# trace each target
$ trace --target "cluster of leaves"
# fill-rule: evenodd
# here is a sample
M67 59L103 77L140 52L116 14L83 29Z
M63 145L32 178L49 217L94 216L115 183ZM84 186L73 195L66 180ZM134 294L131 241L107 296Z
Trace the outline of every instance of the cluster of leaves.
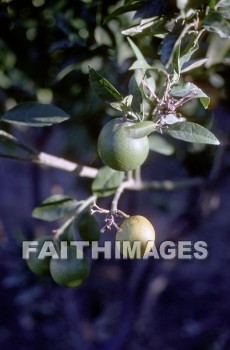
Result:
M128 129L129 136L135 138L149 135L150 149L170 156L174 150L173 146L160 135L169 135L174 138L194 143L219 144L215 136L206 128L192 121L187 121L179 115L177 109L190 100L199 99L204 109L208 108L210 100L206 93L195 83L196 75L191 79L191 72L196 71L204 72L212 65L223 61L227 54L230 34L229 11L229 0L199 2L178 0L175 5L170 2L149 0L150 1L126 0L122 6L118 7L106 14L102 11L103 5L99 8L99 24L93 23L95 44L87 33L86 21L75 20L76 13L67 13L67 4L63 2L62 8L64 16L58 8L58 15L55 15L56 8L54 4L47 13L47 8L42 9L41 14L43 20L53 19L56 25L49 23L55 30L59 29L60 39L47 48L55 63L55 75L50 75L46 85L56 86L57 93L60 86L62 92L68 80L68 86L80 70L86 75L89 63L89 76L91 85L98 95L109 103L106 108L111 115L126 115L136 121L136 126ZM69 119L69 115L59 108L42 103L41 94L37 94L36 101L17 105L2 115L1 120L10 124L42 127L52 125ZM69 198L55 198L45 202L34 211L34 216L43 220L56 220L74 211L73 221L92 203L92 199L79 202ZM114 86L115 77L111 82L95 71L103 67L103 60L94 57L106 55L113 49L117 49L117 61L129 63L128 81L128 93L126 87L120 92ZM105 167L99 171L91 186L94 197L112 195L125 178L125 174ZM35 150L22 144L11 134L1 130L0 139L7 147L7 151L1 152L1 156L32 160L37 154ZM226 40L223 44L222 56L214 61L210 53L217 40L216 35ZM38 39L38 22L36 22L34 37L32 32L28 30L28 38L36 43ZM89 12L95 7L90 0L88 8L81 0L81 11L86 8ZM81 93L73 94L68 104L77 96L80 101ZM208 50L204 50L204 44L207 40L211 41ZM131 26L129 13L135 11ZM69 108L68 112L75 114L77 109ZM122 34L112 34L122 27ZM66 230L65 224L60 229L62 233ZM76 55L77 50L81 52L82 58ZM12 89L12 85L9 86L8 94ZM83 98L85 106L89 103ZM121 60L122 49L125 53ZM24 19L22 24L27 25ZM19 8L15 5L12 9Z
M32 214L34 218L49 222L53 222L64 219L64 223L56 230L54 236L56 241L73 241L76 239L75 230L75 224L77 224L78 232L81 239L89 243L98 241L100 236L98 224L94 216L93 216L87 211L87 207L94 201L94 197L90 197L87 201L79 201L68 196L58 194L60 195L54 195L48 198L42 203L39 206L35 208Z

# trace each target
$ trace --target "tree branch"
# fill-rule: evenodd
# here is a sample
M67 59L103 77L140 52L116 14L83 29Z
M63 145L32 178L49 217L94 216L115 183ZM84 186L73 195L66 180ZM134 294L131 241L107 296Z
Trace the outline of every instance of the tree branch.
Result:
M200 187L205 184L205 179L204 179L200 177L195 178L182 180L180 181L162 180L164 181L136 181L133 179L128 180L121 183L121 184L117 189L114 196L112 203L111 210L112 213L115 213L117 210L119 200L122 194L125 190L137 191L153 189L156 190L172 191L174 190L192 187Z
M95 178L98 172L98 169L92 167L86 166L82 166L76 163L66 160L62 158L58 157L42 152L32 159L32 162L37 164L56 168L70 172L74 172L78 174L81 177Z

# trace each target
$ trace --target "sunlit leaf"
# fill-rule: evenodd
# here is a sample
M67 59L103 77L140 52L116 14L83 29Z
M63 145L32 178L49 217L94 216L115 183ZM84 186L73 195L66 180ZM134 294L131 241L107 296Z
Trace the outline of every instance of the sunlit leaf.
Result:
M137 60L138 61L136 61L130 66L129 70L133 70L140 69L147 70L153 68L146 62L145 62Z
M185 26L185 27L179 38L177 40L174 46L174 48L167 64L172 61L174 70L173 81L174 83L178 82L183 66L188 62L189 62L192 56L199 48L198 41L203 32L203 30L202 30L198 32L194 32L188 33L189 29L189 26ZM184 49L182 49L183 40L184 38L189 39L189 41Z
M170 89L170 94L175 97L178 97L193 96L193 98L199 98L204 108L207 108L210 102L210 98L199 88L194 84L189 82L182 85L179 85L172 87L171 91Z
M176 116L175 114L168 114L164 116L163 115L164 121L167 125L169 125L173 124L184 121L185 119L186 118Z
M200 67L204 65L206 62L207 64L208 58L205 58L203 59L190 60L187 64L184 64L183 69L182 67L181 73L184 73Z
M113 108L123 112L131 112L132 108L131 109L133 98L133 96L131 95L129 95L125 97L120 101L118 102L113 102L110 104Z
M89 66L89 76L90 82L92 87L98 95L100 97L109 101L121 101L123 98L113 85L106 79L96 72L93 68Z
M198 143L208 144L219 145L219 142L217 138L207 129L203 127L198 124L190 122L182 122L180 123L176 123L172 125L168 126L168 128L163 129L164 133L168 134L174 138L189 142Z
M124 35L131 36L145 37L143 36L152 36L166 33L167 31L165 27L165 25L167 21L164 17L157 17L159 16L151 18L146 19L142 19L140 24L139 25L133 26L122 31L123 36Z
M145 58L135 43L129 38L127 38L132 49L140 65L142 65L147 68L143 68L146 69L151 68L151 67L147 62Z
M210 32L214 32L218 34L221 38L229 38L230 36L230 24L220 13L216 12L212 12L207 16L205 17L204 22L203 24L205 29Z
M151 121L145 121L143 122L139 122L134 124L136 125L128 126L124 127L123 129L127 136L134 139L138 139L147 136L156 129L156 124Z
M228 0L220 0L217 4L215 8L217 12L219 12L224 18L229 19L230 19L230 1Z

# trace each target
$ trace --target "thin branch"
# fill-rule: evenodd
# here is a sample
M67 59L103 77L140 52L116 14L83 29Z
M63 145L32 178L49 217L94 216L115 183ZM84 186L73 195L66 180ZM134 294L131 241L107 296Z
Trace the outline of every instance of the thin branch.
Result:
M205 180L200 177L196 177L198 178L187 179L179 181L164 180L162 181L136 181L133 179L125 181L118 187L115 193L112 203L111 207L111 211L112 213L116 213L117 211L118 203L121 196L124 191L127 190L136 191L147 190L151 189L156 190L173 191L174 190L187 188L194 187L200 187L205 184Z
M74 172L78 174L81 177L95 178L98 172L98 169L92 167L86 166L82 166L78 164L49 154L42 152L35 157L32 161L37 164L56 168L70 172Z
M152 89L145 81L146 80L142 80L141 83L143 86L147 87L149 91L153 98L155 98L158 103L160 103L160 99L159 98Z
M132 187L134 186L130 186L126 189L133 190L138 190L136 191L152 189L157 190L171 191L179 189L183 189L193 187L200 187L204 185L206 180L200 177L196 177L196 178L187 179L178 181L167 180L159 181L144 181L139 183L135 183L134 188Z
M118 188L117 189L113 198L111 208L111 213L116 213L117 211L118 203L121 196L125 189L130 189L130 187L134 186L135 181L133 180L128 180L126 181L122 182Z

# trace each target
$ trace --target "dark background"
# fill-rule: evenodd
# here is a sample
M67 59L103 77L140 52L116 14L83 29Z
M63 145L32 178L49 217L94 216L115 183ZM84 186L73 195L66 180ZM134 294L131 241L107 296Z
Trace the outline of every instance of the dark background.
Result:
M211 146L195 149L182 142L174 142L176 153L170 157L150 153L143 170L144 179L166 180L179 180L194 176L204 176L209 186L167 192L161 191L127 192L120 201L121 209L133 215L145 215L155 226L158 244L163 240L203 240L207 242L209 255L206 260L172 260L120 261L100 259L92 262L92 270L89 278L81 287L74 289L61 288L47 278L36 277L28 269L21 257L21 241L50 233L54 226L31 218L32 209L51 194L62 193L81 199L87 198L90 193L90 181L55 169L41 168L36 165L1 158L0 167L0 348L6 350L53 349L120 350L124 349L179 350L230 350L230 303L229 299L230 281L229 263L230 230L229 207L230 179L229 175L230 159L228 142L230 125L228 66L220 65L204 74L194 73L193 79L211 96L211 108L205 113L197 106L195 119L202 121L211 120L213 130L222 143L220 147ZM37 149L88 165L95 154L97 137L103 124L115 113L91 89L88 79L88 64L100 71L125 95L130 75L127 71L134 57L119 32L128 25L130 18L117 19L103 27L104 32L100 35L100 18L116 0L101 8L95 1L58 1L16 1L2 2L0 6L0 108L1 114L16 103L27 101L51 102L67 111L73 117L68 122L48 128L10 127L1 121L1 127ZM151 42L141 39L139 43L150 57L156 54L153 48L160 42L155 39ZM225 80L220 90L208 82L208 76L217 73ZM101 207L108 207L111 197L100 201ZM115 235L114 231L106 232L104 238L114 239ZM93 166L102 166L99 160Z

